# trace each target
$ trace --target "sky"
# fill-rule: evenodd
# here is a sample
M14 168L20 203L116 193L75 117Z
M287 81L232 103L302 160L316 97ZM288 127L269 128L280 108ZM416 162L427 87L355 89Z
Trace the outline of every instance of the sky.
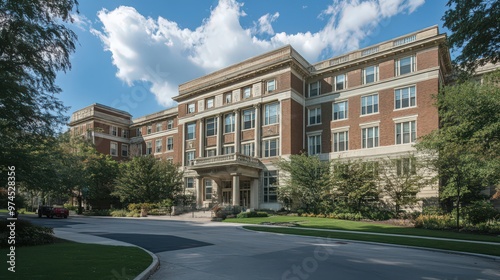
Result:
M64 73L59 73L56 82L62 89L59 99L69 108L68 114L94 103L99 103L129 112L135 118L176 106L172 98L178 94L178 86L183 83L282 46L289 44L311 63L317 62L435 25L439 27L440 33L447 33L441 19L447 8L444 0L277 0L268 1L220 0L205 1L201 0L166 1L109 0L105 1L79 1L79 13L73 13L74 22L68 25L78 36L77 49L71 56L72 69Z

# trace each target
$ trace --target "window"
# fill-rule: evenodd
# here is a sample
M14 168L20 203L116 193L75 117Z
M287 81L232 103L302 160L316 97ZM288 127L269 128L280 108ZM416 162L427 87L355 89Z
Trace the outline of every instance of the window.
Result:
M314 125L321 124L321 108L319 107L315 108L313 108L308 110L309 116L309 125Z
M226 93L225 96L225 103L228 104L232 102L232 93Z
M136 136L142 136L142 133L141 128L137 128L136 131Z
M188 166L192 164L192 162L195 158L195 151L189 151L187 152L186 153L186 158L185 156L186 161L186 165Z
M409 56L396 60L395 63L395 75L398 76L414 72L415 70L415 56Z
M416 93L415 86L410 86L412 87L408 87L395 90L395 109L399 109L411 107L415 107L416 105Z
M167 149L168 151L172 151L174 147L173 146L173 139L174 141L173 137L169 137L168 139L167 137Z
M204 180L205 186L205 200L211 200L212 198L212 180L210 179L206 179Z
M129 138L129 131L126 129L122 129L122 137L125 138Z
M277 171L265 171L264 174L263 178L264 182L263 181L264 193L264 202L269 203L277 202L277 183L278 175Z
M118 156L118 144L115 142L111 142L110 145L110 155L113 156Z
M233 146L225 146L224 149L224 154L226 155L230 154L234 154L235 152L235 147Z
M206 101L206 107L207 109L215 107L214 106L214 98L208 98Z
M186 139L186 140L190 140L195 139L195 135L196 123L189 123L191 124L187 124Z
M194 113L195 111L195 104L193 103L186 105L188 106L187 109L188 107L187 111L188 115L190 113Z
M398 176L410 175L411 174L416 174L416 168L415 161L414 161L409 158L403 158L401 159L396 159L396 171Z
M372 94L374 95L365 96L361 97L361 115L365 115L369 114L378 113L378 94Z
M243 120L243 129L250 129L255 127L255 109L251 108L253 109L248 109L243 111L243 117L242 122Z
M128 157L128 145L126 144L122 144L121 147L121 156L124 157Z
M321 135L315 135L313 136L309 136L308 139L308 153L309 155L313 155L320 154L321 152Z
M378 81L378 66L371 66L363 69L362 73L363 75L363 84L373 83L374 82Z
M168 120L167 123L167 130L173 129L173 125L174 121L172 120Z
M336 120L347 119L348 109L348 103L347 101L343 101L343 102L334 103L333 107L333 120Z
M155 132L159 132L162 131L162 124L161 123L157 123L156 126Z
M110 126L110 134L113 136L118 136L118 130L116 126ZM81 133L81 129L80 127L80 131Z
M247 143L240 145L242 146L241 148L242 154L247 156L254 157L254 144L253 142L251 143Z
M267 92L271 92L275 90L276 88L276 83L274 79L272 80L268 80L266 84L266 86Z
M147 127L147 133L148 135L152 133L152 127L153 126L149 125Z
M155 153L161 153L162 151L162 139L157 139L155 142Z
M333 133L333 151L336 152L347 151L348 149L348 131L342 131L344 132L339 132Z
M362 130L362 148L369 148L378 147L379 145L379 129L377 125L376 127L364 128Z
M320 88L321 86L320 81L315 81L317 82L310 83L309 86L309 97L311 97L316 96L320 94Z
M416 123L415 121L412 121L408 122L396 123L396 144L401 144L414 143L416 139Z
M152 142L150 141L148 142L146 142L146 155L148 155L152 154Z
M279 149L278 151L279 144L279 140L277 139L270 139L272 140L267 140L263 141L264 145L264 157L271 157L278 156L279 154Z
M187 189L191 189L194 188L194 179L193 177L190 177L186 178L186 187Z
M343 74L335 76L335 91L339 91L345 89L346 87L346 74Z
M216 150L217 149L209 149L205 151L206 157L213 157L217 155Z
M264 124L267 125L274 124L279 122L279 103L274 103L272 104L266 104L265 107L265 111Z
M224 118L225 118L224 131L226 133L230 133L235 131L235 117L234 113L228 113L230 114L226 114Z
M217 134L217 118L215 117L211 118L206 119L206 136L213 136Z
M246 99L251 97L252 93L251 87L246 87L244 88L243 89L243 93L242 95L243 99Z

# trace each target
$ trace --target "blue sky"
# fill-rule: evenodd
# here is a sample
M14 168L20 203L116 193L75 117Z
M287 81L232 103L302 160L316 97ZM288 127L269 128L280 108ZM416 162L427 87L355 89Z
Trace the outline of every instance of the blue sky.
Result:
M291 45L312 63L353 50L364 47L434 25L438 25L442 34L447 32L442 26L441 18L446 9L444 0L295 0L252 1L234 0L207 1L197 0L169 1L148 1L115 0L111 1L80 1L79 14L74 14L75 22L69 26L79 35L76 52L71 56L72 70L58 75L57 82L63 91L59 97L70 109L67 114L93 103L100 103L127 111L135 118L174 106L171 98L176 95L178 85L229 65L287 44Z

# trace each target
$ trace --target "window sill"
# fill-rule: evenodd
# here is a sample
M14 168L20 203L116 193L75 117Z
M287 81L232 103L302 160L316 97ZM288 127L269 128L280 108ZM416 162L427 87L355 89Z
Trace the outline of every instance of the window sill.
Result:
M359 116L360 118L363 117L377 115L380 113L378 112L374 113L373 113L361 115Z
M392 111L401 111L411 109L417 108L419 106L412 106L408 107L395 109Z

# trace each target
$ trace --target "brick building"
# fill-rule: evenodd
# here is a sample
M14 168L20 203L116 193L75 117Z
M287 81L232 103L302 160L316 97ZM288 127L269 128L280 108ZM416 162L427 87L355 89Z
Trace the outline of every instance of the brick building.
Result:
M156 157L181 163L185 176L185 188L196 195L198 206L207 205L215 200L220 203L255 208L277 209L282 207L277 199L275 183L280 176L272 160L305 151L326 160L335 158L370 159L390 156L399 157L414 151L413 144L420 137L438 128L438 116L432 97L444 82L444 78L451 70L450 53L445 44L446 34L439 34L437 25L416 32L310 65L292 46L285 46L180 85L178 95L174 98L178 106L133 120L128 113L99 104L95 104L75 112L71 119L70 127L74 134L84 134L92 138L100 152L108 153L118 160L133 156L152 154ZM420 192L422 197L437 196L437 188L428 188Z

